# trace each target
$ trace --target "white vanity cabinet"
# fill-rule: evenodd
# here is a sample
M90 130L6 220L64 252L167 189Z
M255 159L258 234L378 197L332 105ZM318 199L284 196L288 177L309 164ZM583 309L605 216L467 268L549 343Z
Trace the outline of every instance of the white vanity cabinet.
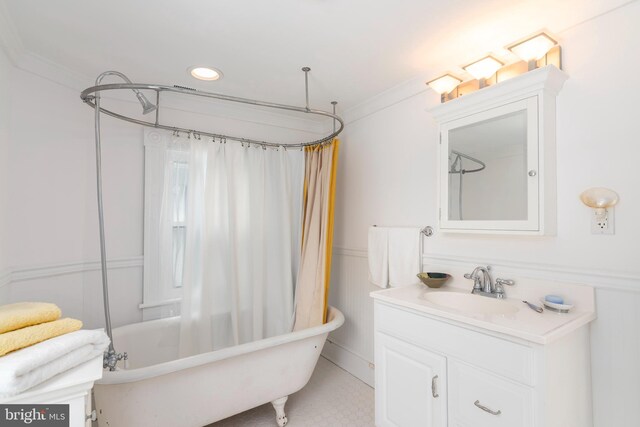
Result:
M375 299L375 365L376 427L416 427L420 426L453 427L592 427L588 322L592 317L577 315L569 320L574 323L575 328L552 325L557 320L558 313L545 313L539 317L553 329L565 328L566 334L547 343L534 342L514 336L485 329L476 325L478 316L470 324L455 320L457 314L450 312L444 317L432 314L436 311L420 303L419 290L413 303L406 292L395 304L393 296L395 289L372 293ZM508 323L510 319L503 319L496 322ZM523 311L520 316L532 315Z

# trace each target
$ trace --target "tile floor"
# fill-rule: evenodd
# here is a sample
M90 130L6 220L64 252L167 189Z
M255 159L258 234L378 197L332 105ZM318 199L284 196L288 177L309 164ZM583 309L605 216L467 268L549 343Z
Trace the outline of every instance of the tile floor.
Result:
M287 427L374 427L374 390L366 384L324 358L320 357L314 373L306 387L288 398L285 408L288 419ZM277 427L274 408L269 403L210 425L207 427Z

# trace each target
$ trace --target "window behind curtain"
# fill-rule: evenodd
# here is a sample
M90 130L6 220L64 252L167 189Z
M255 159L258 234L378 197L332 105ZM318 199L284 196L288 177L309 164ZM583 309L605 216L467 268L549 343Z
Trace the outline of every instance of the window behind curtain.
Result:
M177 160L172 160L171 173L172 184L171 186L172 190L171 195L172 199L173 245L173 284L174 288L181 288L183 279L186 232L187 189L188 185L188 162Z
M144 198L144 236L143 301L140 306L143 310L143 320L150 320L179 314L183 282L187 211L187 190L189 178L189 146L186 142L172 137L169 133L146 129L144 133L145 161ZM167 247L169 252L161 252ZM162 201L166 195L168 200Z

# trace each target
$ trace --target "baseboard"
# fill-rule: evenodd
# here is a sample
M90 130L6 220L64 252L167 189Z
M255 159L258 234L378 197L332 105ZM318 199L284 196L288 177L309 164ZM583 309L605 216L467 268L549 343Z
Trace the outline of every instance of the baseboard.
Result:
M335 364L370 386L374 387L375 382L374 377L374 372L373 363L361 357L346 349L338 344L333 342L328 339L325 344L322 351L322 356L329 360Z

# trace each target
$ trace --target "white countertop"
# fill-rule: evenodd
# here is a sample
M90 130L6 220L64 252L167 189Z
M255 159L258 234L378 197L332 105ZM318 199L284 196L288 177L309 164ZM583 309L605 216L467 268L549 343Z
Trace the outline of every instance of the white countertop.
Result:
M543 313L538 313L529 308L521 299L525 299L541 307L542 305L538 298L532 297L531 287L524 294L513 292L506 299L498 300L511 305L518 309L514 314L478 314L465 312L435 304L425 299L425 295L432 292L445 292L470 293L470 287L453 286L448 284L439 289L431 289L424 285L419 284L387 289L372 292L371 296L376 300L419 311L429 315L435 316L515 337L539 344L548 344L590 322L596 318L593 297L593 289L585 286L570 285L564 290L577 295L572 301L576 301L574 308L568 313L559 313L545 309ZM477 295L477 298L491 298ZM539 292L539 297L545 294Z

